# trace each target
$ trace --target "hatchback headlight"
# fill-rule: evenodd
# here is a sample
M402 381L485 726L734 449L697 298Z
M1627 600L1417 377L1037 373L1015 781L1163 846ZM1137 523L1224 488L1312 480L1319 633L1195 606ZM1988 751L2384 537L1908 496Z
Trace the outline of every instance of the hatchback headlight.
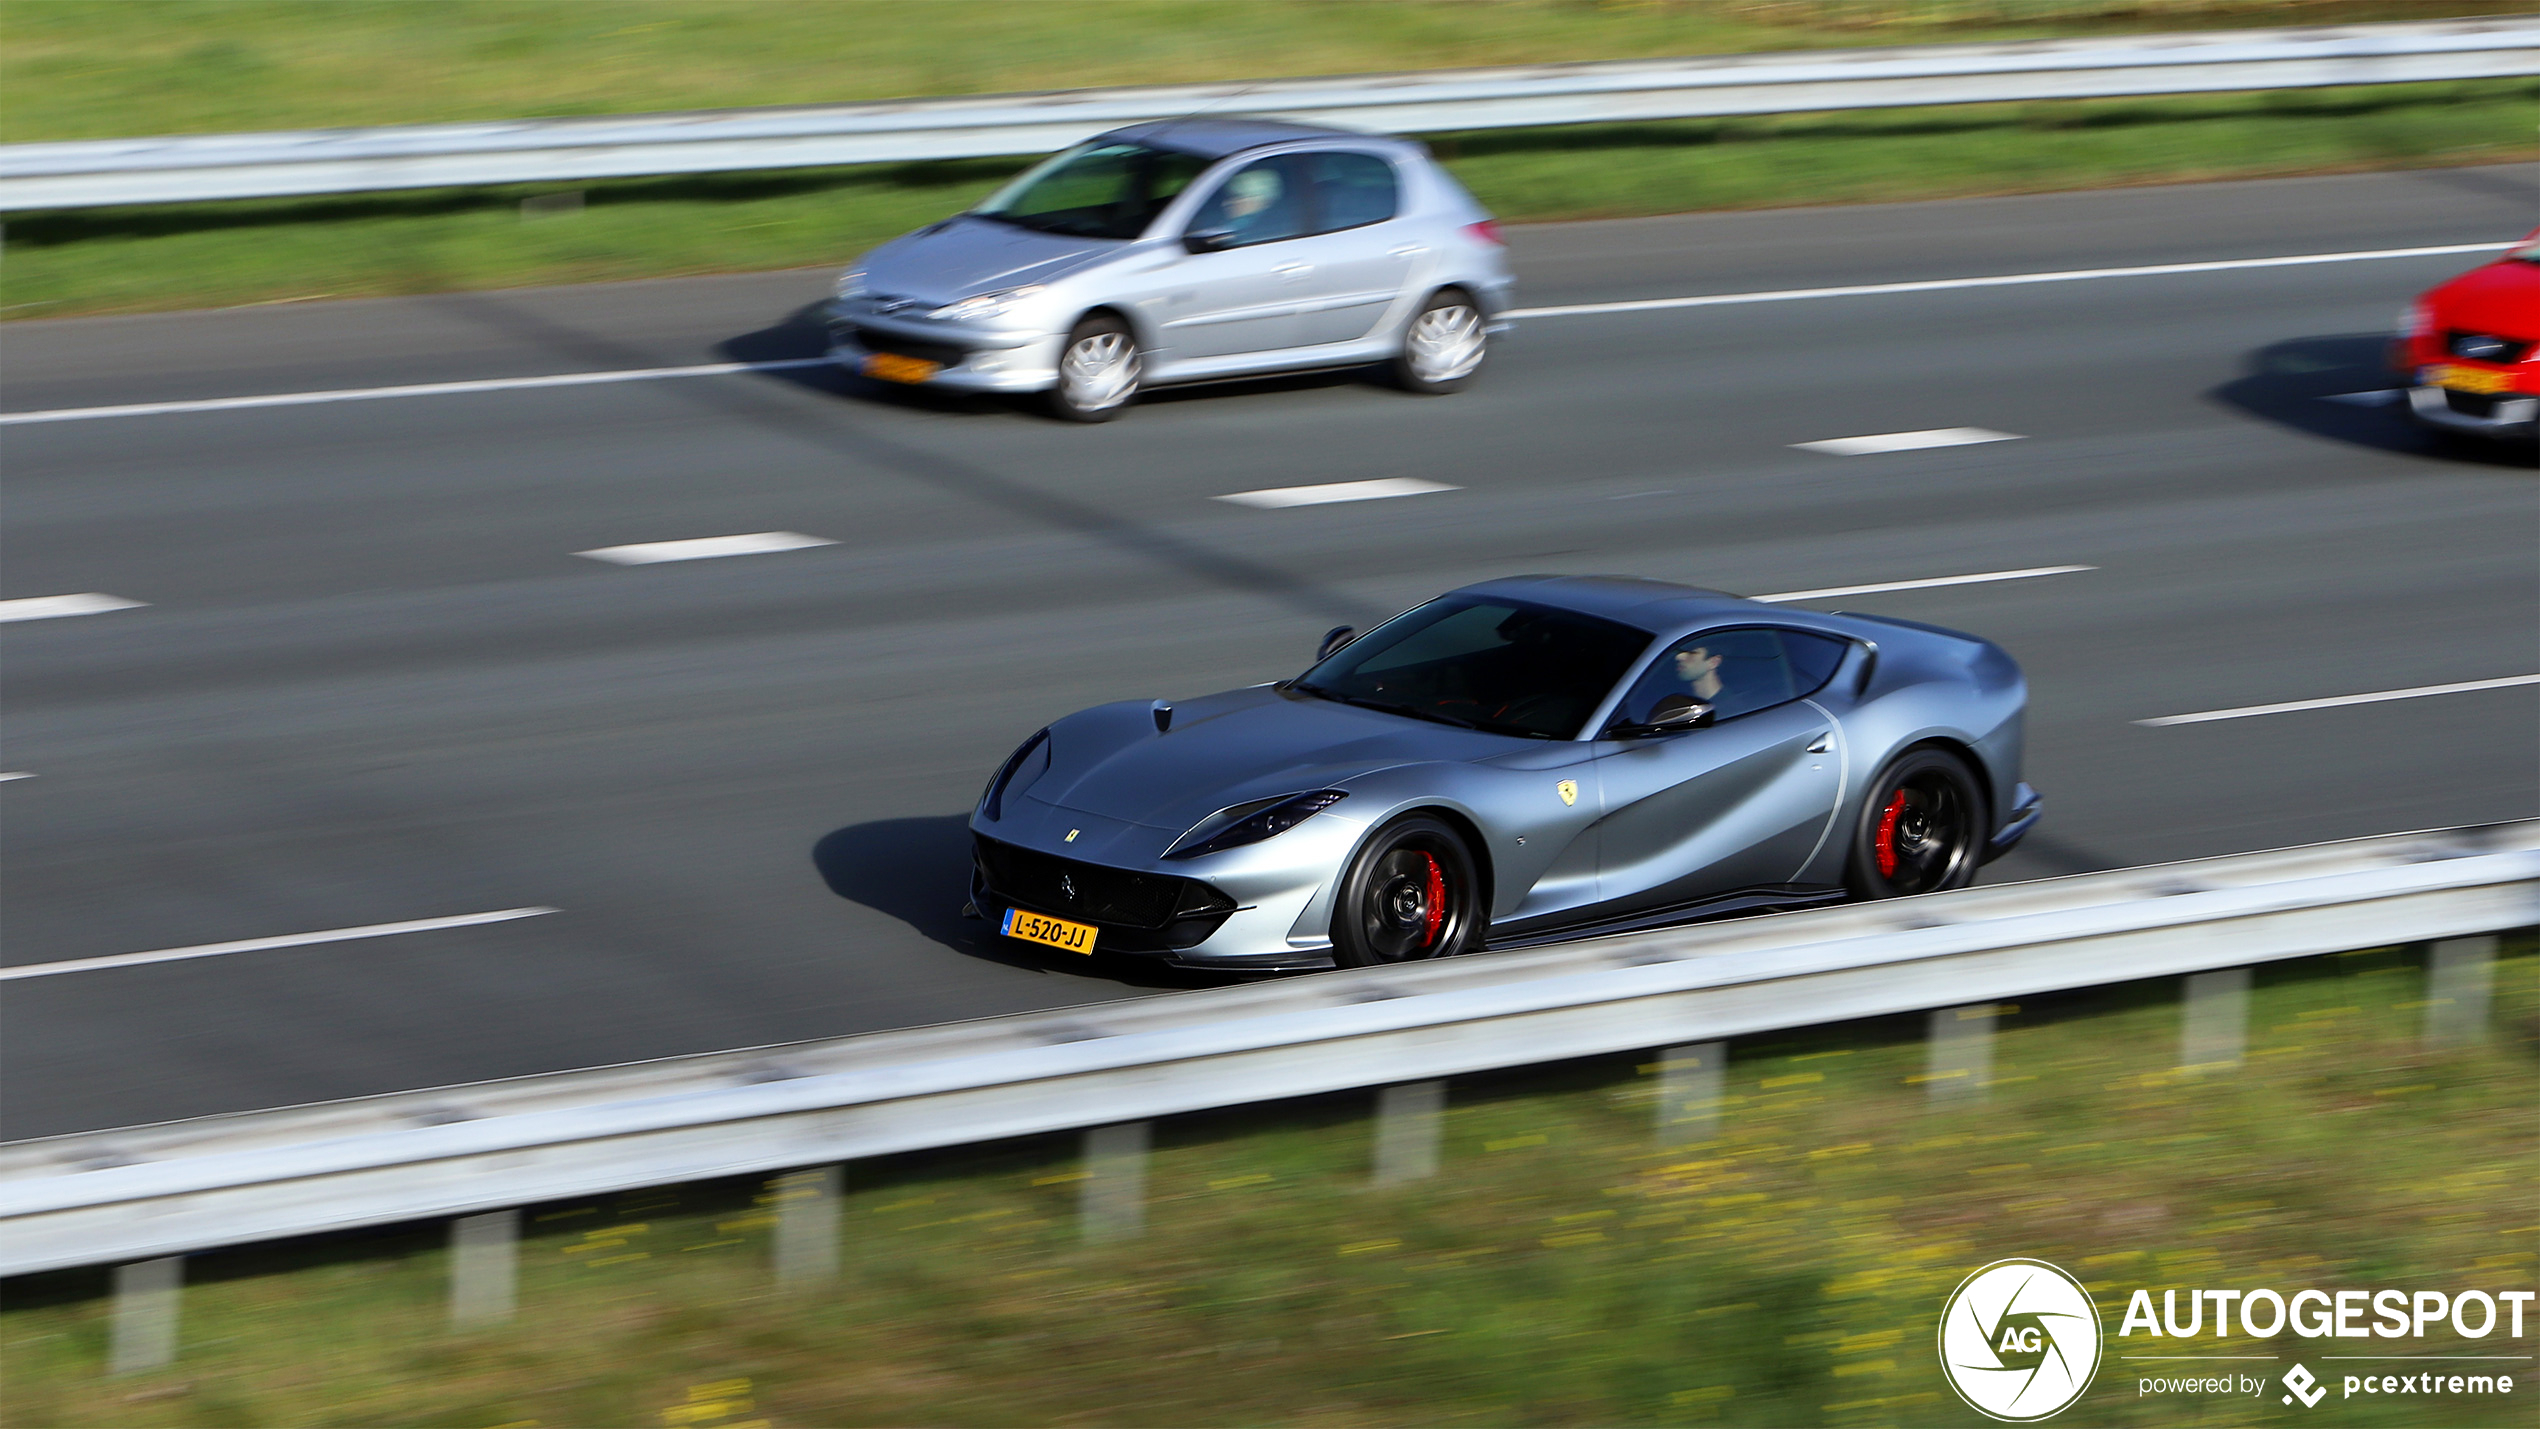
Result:
M1205 818L1174 843L1163 856L1169 859L1193 858L1263 841L1278 835L1347 797L1345 791L1323 790L1292 795L1230 807Z
M955 322L975 322L988 320L1001 316L1017 304L1042 292L1043 286L1031 285L1014 289L981 294L961 299L932 311L929 315L933 319Z
M833 295L836 299L845 300L863 296L867 291L867 274L861 269L850 269L841 273L834 282Z

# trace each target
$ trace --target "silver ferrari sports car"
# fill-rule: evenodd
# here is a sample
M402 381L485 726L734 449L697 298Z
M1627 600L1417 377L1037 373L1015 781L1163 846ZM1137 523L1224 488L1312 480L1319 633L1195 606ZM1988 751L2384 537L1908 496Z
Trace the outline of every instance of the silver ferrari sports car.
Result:
M1747 912L1959 888L2036 823L2041 801L2020 779L2026 687L2020 668L2000 647L1974 636L1891 618L1796 611L1706 590L1633 578L1526 576L1457 589L1362 634L1333 630L1310 668L1290 679L1183 702L1131 701L1085 709L1030 735L991 777L974 812L973 909L1007 935L1082 954L1101 949L1219 970L1276 970L1375 965Z

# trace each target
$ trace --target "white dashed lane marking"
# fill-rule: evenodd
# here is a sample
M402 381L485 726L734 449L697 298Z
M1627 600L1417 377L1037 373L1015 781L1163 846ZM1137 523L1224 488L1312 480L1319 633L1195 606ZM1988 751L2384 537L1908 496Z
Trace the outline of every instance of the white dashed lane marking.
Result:
M546 907L523 907L474 914L373 925L153 951L0 968L0 980L14 980L97 970L482 925L555 913L560 910Z
M1458 490L1456 486L1415 478L1401 477L1257 490L1222 495L1214 499L1256 508L1268 509L1391 498Z
M1792 444L1798 449L1839 456L1855 456L1980 444L2020 439L2019 435L1975 427L1946 428L1840 438Z
M775 553L833 545L832 540L790 532L764 532L738 535L622 545L575 552L586 558L620 565L635 565Z
M1749 598L1762 603L1780 603L1868 594L2019 580L2092 571L2099 568L2087 565L2062 565L2057 566L1959 575L1761 595Z
M2540 673L2517 676L2234 708L2150 718L2136 721L2141 726L2164 727L2375 703L2540 684Z
M147 603L95 592L66 595L0 600L0 622L8 622L47 619L109 612L143 607Z
M34 773L20 771L18 772L0 772L0 782L6 782L26 779L35 777Z
M2511 242L2482 242L2421 247L2040 272L1535 307L1512 310L1506 316L1523 320L1855 297L1942 292L2010 286L2197 274L2383 260L2478 254L2510 248ZM455 395L803 369L831 365L827 357L747 363L736 362L235 397L0 413L0 426L208 412L400 398Z

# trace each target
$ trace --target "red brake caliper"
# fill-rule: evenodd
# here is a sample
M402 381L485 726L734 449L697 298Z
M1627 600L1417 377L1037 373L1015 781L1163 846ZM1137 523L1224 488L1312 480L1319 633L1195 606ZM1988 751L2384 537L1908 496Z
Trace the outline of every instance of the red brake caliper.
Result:
M1898 861L1895 839L1896 828L1906 805L1907 794L1900 789L1883 809L1875 843L1875 858L1880 875L1884 878L1894 874Z
M1422 943L1424 948L1432 945L1442 926L1445 912L1444 905L1445 892L1442 871L1434 856L1423 853L1427 868L1426 887L1425 891L1426 923Z

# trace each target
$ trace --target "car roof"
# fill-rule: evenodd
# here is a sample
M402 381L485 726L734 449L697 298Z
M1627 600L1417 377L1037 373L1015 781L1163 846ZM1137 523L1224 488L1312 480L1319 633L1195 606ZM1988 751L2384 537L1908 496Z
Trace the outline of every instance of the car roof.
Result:
M1757 609L1753 602L1726 592L1637 577L1526 575L1483 582L1449 593L1455 596L1484 595L1512 598L1598 616L1661 634L1718 617L1752 617Z
M1256 148L1305 140L1347 139L1360 142L1391 143L1401 142L1357 131L1250 116L1234 115L1199 117L1146 122L1110 131L1099 139L1128 141L1174 150L1214 160Z

